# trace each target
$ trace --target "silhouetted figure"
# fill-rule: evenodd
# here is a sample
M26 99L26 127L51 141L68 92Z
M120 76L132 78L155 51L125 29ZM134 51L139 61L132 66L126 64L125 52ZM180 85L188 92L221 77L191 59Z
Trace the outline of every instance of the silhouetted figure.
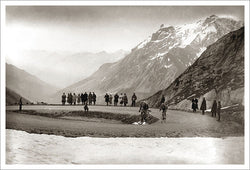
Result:
M78 94L77 99L77 103L80 104L81 100L81 96L82 95Z
M163 94L161 100L161 103L164 103L165 102L165 98Z
M84 103L84 95L85 94L81 93L81 98L82 106Z
M137 101L137 97L134 92L133 95L131 99L132 101L132 105L130 106L135 107L136 99Z
M84 106L84 111L87 112L89 111L88 105L87 101Z
M69 102L71 106L73 102L73 97L72 93L69 93Z
M221 103L222 102L218 101L217 111L218 117L218 121L220 121L220 118L221 114L220 116L221 110Z
M119 95L116 93L114 97L114 106L118 106L117 105L119 99Z
M74 104L75 105L76 105L76 101L77 97L75 93L73 93L72 100Z
M140 107L139 112L141 112L141 124L143 124L143 122L146 122L147 114L148 116L148 111L149 107L146 101L144 101L140 103Z
M66 100L66 96L64 92L62 96L62 105L65 105Z
M162 119L161 123L166 123L166 114L168 107L166 104L162 103L160 106L160 112L162 109Z
M124 97L123 99L123 93L121 93L120 98L121 100L120 101L121 107L123 105L124 101L123 102Z
M88 100L88 95L85 91L83 99L84 105Z
M196 112L196 109L198 109L198 100L194 98L193 100L192 98L192 106L193 112Z
M211 111L212 115L212 117L216 117L217 108L217 104L216 100L214 100Z
M92 96L91 91L88 96L89 104L90 105L92 105Z
M19 111L22 111L22 105L23 105L22 101L22 97L20 97L19 104Z
M126 106L128 102L128 99L126 94L125 92L123 98L124 106Z
M204 96L203 99L200 109L201 111L202 109L202 114L204 115L206 108L206 101Z
M109 100L110 104L112 104L112 100L113 98L111 93L109 96Z
M105 101L107 104L108 107L109 99L109 95L106 93L105 97L104 95Z
M95 106L96 102L96 95L93 91L92 100Z
M70 104L70 94L68 92L67 97L67 103Z

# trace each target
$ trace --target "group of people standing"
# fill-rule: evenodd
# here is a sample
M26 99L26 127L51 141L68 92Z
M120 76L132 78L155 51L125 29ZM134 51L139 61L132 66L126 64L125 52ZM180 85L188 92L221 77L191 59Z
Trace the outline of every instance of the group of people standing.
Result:
M218 116L217 122L218 121L220 121L221 105L221 103L222 102L218 101L218 105L215 99L213 102L213 104L211 109L212 117L215 117L216 119L216 112ZM203 116L204 114L206 109L207 109L206 105L206 101L204 96L202 103L201 104L200 111L201 109Z
M96 94L93 92L92 94L90 91L88 95L86 91L83 95L83 93L76 95L75 93L71 94L73 93L69 93L68 92L67 97L65 93L63 93L62 98L62 105L65 105L66 103L66 102L71 105L74 105L82 103L82 105L84 105L88 103L90 105L94 104L95 106L96 102Z
M127 106L128 102L128 98L125 92L124 94L122 93L121 92L120 96L116 93L114 96L114 101L113 98L112 94L110 94L106 93L105 96L104 95L106 105L108 106L109 104L112 105L112 99L114 103L114 107L115 105L116 107L119 102L119 98L120 100L120 105L123 106L121 105ZM137 97L134 92L131 99L132 101L132 102L131 106L134 107L135 107L136 99L137 101Z

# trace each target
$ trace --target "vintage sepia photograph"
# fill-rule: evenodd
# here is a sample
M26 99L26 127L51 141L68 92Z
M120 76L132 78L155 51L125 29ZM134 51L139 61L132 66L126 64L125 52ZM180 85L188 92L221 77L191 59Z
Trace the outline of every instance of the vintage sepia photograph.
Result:
M170 1L132 1L112 2L98 1L88 2L84 1L76 2L63 1L45 2L14 2L3 1L1 9L1 146L1 162L5 167L26 168L40 168L46 165L50 168L82 168L86 165L92 167L98 165L102 167L115 165L119 168L128 165L137 167L184 168L190 166L201 169L206 167L215 168L249 168L249 93L249 78L249 58L249 49L244 48L249 41L249 1L221 1L217 5L215 1L188 1L181 3Z

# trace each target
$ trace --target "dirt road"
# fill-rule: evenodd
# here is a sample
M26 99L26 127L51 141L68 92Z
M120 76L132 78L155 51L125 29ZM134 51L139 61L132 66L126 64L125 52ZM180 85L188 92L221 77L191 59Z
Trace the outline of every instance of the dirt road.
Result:
M237 136L244 136L244 127L238 123L232 122L217 121L209 115L202 115L199 113L192 113L180 111L168 110L167 113L167 120L166 124L163 124L159 121L150 125L140 126L142 125L123 124L119 121L109 120L91 119L79 117L72 119L68 117L60 118L51 118L17 113L12 111L17 109L17 106L6 107L6 127L9 129L23 130L31 133L60 135L68 137L88 136L103 137L177 137L214 137ZM24 110L35 110L38 112L42 112L51 113L51 114L76 110L83 110L83 106L24 106ZM138 108L124 107L90 106L90 111L97 111L117 113L124 114L139 115ZM161 112L156 109L151 109L151 114L155 117L161 119Z

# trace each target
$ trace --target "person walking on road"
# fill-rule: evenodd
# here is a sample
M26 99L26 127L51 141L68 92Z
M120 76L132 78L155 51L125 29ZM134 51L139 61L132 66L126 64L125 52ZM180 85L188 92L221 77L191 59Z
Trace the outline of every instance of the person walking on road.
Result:
M165 103L162 103L160 106L160 112L162 109L162 119L161 123L166 123L166 114L168 107Z
M202 115L206 114L205 113L206 107L206 101L204 96L203 99L200 109L201 111L202 109Z

